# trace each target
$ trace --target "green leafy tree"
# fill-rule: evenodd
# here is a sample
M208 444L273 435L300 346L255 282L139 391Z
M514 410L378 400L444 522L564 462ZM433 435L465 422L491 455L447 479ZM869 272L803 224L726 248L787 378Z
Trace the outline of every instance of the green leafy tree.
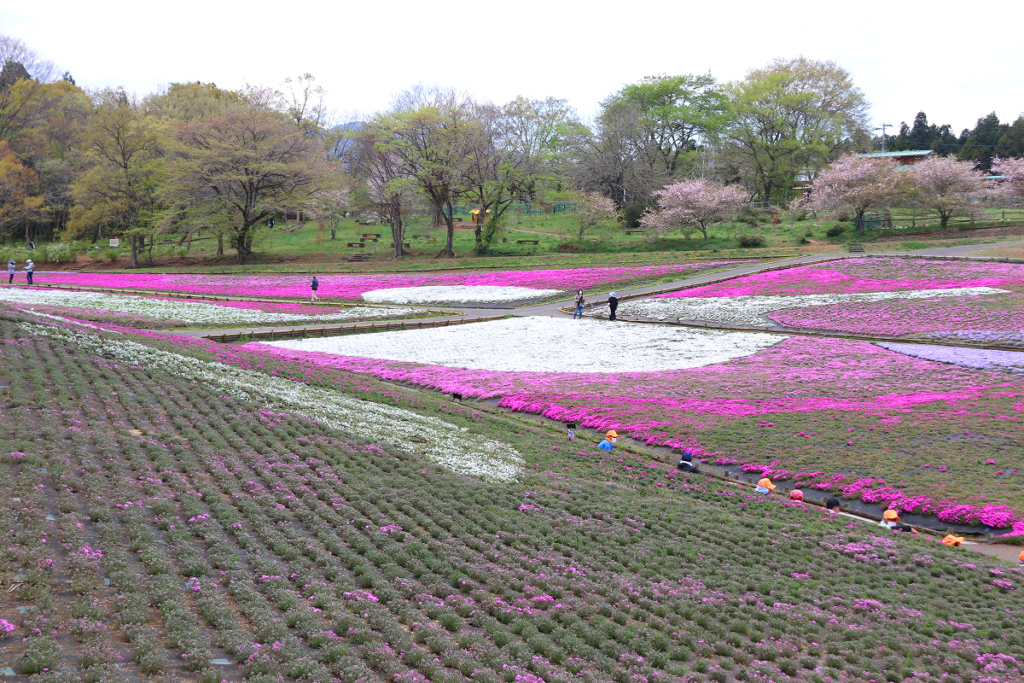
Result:
M630 145L636 147L639 159L651 167L651 175L665 182L691 170L694 153L701 144L722 125L726 103L723 94L712 75L659 75L647 77L639 82L626 86L603 102L601 118L626 115L634 121Z
M270 216L283 209L298 209L307 206L318 193L330 188L340 176L340 170L328 162L325 148L320 141L308 137L285 115L272 109L267 91L250 91L236 102L220 111L194 121L179 124L174 133L173 156L164 195L185 217L184 222L205 228L212 221L226 221L238 263L243 263L251 256L258 231Z
M974 162L979 169L987 172L991 170L992 161L1001 138L1008 132L1009 128L1006 124L1001 124L996 114L993 112L978 120L976 127L968 134L961 149L957 156L961 160Z
M868 148L870 143L867 132L868 104L862 92L855 86L849 73L831 61L818 61L800 57L790 60L776 60L765 68L752 70L743 80L728 86L729 114L721 136L725 161L733 174L766 203L791 187L797 173L808 172L812 175L844 152L856 148Z
M151 235L156 211L160 209L157 194L163 175L162 147L164 140L161 129L121 90L109 90L101 93L94 113L85 132L84 171L74 181L70 190L75 201L67 229L73 235L107 228L115 235L126 238L130 245L131 267L138 267L138 255L146 237Z
M471 101L450 90L428 90L417 87L399 97L396 106L391 112L375 117L373 125L381 132L377 143L383 152L392 154L403 163L406 175L415 181L425 197L429 199L436 214L446 227L446 243L437 256L454 257L454 205L467 189L467 169L473 144L479 135L479 123L473 115Z

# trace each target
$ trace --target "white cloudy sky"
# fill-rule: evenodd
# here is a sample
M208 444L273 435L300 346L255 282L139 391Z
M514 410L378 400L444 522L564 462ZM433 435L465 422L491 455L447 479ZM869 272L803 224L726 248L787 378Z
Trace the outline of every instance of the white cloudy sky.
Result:
M311 72L329 92L329 103L336 112L371 112L388 106L391 96L417 82L450 86L499 103L520 94L538 98L551 95L567 98L584 117L594 114L600 100L623 85L656 73L712 73L722 81L733 80L777 57L803 56L833 60L848 70L873 105L874 124L909 122L922 108L933 122L950 123L956 133L993 109L1004 122L1024 113L1024 41L1012 38L1024 15L1024 3L1000 0L972 5L960 2L829 3L703 2L636 0L615 3L526 0L503 2L452 0L369 0L325 3L205 0L158 3L117 0L0 0L0 33L17 37L72 74L84 88L121 85L142 95L175 81L200 80L231 88L245 84L279 85L285 77Z

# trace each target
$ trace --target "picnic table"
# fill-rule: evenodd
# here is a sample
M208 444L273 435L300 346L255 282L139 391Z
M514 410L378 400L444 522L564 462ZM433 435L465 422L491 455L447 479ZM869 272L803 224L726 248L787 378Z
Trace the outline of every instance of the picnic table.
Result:
M517 240L518 245L519 244L526 244L539 245L539 240Z

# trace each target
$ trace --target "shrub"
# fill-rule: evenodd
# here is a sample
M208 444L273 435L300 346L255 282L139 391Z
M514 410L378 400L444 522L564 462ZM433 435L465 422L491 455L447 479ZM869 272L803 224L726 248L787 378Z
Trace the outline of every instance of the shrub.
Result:
M763 236L753 235L741 235L738 239L739 246L744 248L761 247L766 246L766 241Z
M826 231L826 236L831 237L837 237L845 232L845 227L837 224Z

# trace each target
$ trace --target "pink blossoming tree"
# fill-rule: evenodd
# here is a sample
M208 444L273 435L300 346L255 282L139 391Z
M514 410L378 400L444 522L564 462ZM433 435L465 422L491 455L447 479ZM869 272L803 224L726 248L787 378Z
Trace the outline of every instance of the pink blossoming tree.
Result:
M611 200L597 192L581 192L573 195L575 202L575 215L578 222L577 239L582 241L586 231L602 222L613 219L617 214L616 207Z
M906 182L905 177L896 168L896 164L888 159L859 157L855 155L848 155L838 159L820 173L812 182L811 195L803 204L810 210L831 213L853 213L855 226L863 226L863 217L867 211L888 208L904 195Z
M909 168L910 197L915 204L931 210L939 215L942 230L946 228L951 217L957 213L970 213L988 193L983 173L976 170L972 162L958 161L951 157L932 157Z
M1014 202L1024 201L1024 159L1018 158L995 158L992 164L993 173L1005 178L999 183L997 193L1002 198Z
M681 228L687 236L695 229L700 231L706 241L708 237L708 230L710 226L730 221L736 217L747 197L742 191L734 187L721 185L705 179L694 179L671 184L654 193L658 200L659 210L647 213L641 221L642 226L661 231Z

